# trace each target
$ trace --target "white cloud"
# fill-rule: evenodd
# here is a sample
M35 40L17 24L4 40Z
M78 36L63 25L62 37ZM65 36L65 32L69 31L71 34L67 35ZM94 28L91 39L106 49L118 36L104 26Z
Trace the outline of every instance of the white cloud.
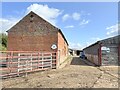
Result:
M30 13L28 12L32 11L39 15L40 16L54 25L56 25L57 20L56 19L61 13L62 15L62 11L58 9L54 8L47 7L49 6L47 5L35 4L31 4L33 5L30 5L27 9L26 13Z
M24 15L29 13L31 11L35 12L37 14L48 21L54 25L56 25L57 19L56 18L63 12L61 10L53 8L51 8L46 5L37 4L33 4L28 7L27 8L25 11ZM1 30L0 32L3 32L7 31L9 29L19 21L21 19L16 18L12 18L12 17L8 19L6 18L0 18L0 23L2 27L0 27L0 31Z
M65 21L70 18L70 15L69 14L65 14L62 18L62 21Z
M3 18L0 18L0 22L1 24L0 31L1 29L0 33L4 33L8 30L20 20L16 18L11 18L7 19Z
M97 37L93 37L89 39L90 40L86 42L85 47L89 46L94 43L100 40L102 40L102 38Z
M70 44L69 48L78 50L82 50L83 47L82 46L80 43L77 43L69 42L69 46Z
M80 20L80 13L74 12L72 15L68 14L63 15L62 20L63 21L65 21L69 19Z
M107 32L105 37L101 38L97 37L90 38L88 42L87 41L85 47L86 45L86 47L100 40L101 40L111 37L115 36L119 34L120 34L120 24L117 24L110 26L106 28Z
M74 28L74 26L72 25L68 25L70 26L65 26L65 28Z
M106 28L107 32L108 33L106 33L108 37L114 36L120 34L117 32L120 32L120 24L117 24Z
M74 12L72 16L74 20L79 20L80 18L80 14L75 12L75 14Z
M87 15L91 15L91 13L87 13Z
M83 19L80 23L80 25L85 25L89 23L90 21L91 20L87 20Z
M92 38L91 39L91 40L96 41L102 40L98 37L94 37Z

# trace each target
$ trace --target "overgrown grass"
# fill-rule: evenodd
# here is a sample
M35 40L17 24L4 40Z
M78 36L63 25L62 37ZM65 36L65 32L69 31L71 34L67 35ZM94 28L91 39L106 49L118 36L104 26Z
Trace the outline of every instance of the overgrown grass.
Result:
M0 44L0 51L6 51L8 49Z

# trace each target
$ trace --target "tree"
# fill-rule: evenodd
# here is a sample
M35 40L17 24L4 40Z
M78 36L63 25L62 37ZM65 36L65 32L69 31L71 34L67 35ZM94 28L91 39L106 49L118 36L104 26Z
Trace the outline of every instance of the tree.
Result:
M6 50L7 46L7 40L8 36L4 33L0 33L0 50Z

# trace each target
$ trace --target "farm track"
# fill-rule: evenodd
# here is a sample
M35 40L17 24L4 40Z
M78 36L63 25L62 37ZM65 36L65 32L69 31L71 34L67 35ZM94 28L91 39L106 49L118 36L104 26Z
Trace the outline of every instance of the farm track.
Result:
M89 65L78 57L72 57L72 59L70 63L65 67L63 68L50 70L42 72L37 72L30 74L29 73L27 77L20 77L7 79L2 81L3 88L118 88L118 67L116 66L107 66L95 67L91 65Z

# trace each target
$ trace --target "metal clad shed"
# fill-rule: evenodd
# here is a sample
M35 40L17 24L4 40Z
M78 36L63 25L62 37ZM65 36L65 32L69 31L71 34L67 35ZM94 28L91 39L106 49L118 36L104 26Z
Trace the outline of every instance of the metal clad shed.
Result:
M89 60L93 63L97 65L118 65L118 62L120 54L120 38L119 40L120 36L120 35L117 35L117 36L109 38L102 40L99 41L83 49L85 53L86 57L87 55L88 60Z
M117 36L103 40L101 40L101 53L102 51L101 55L102 53L101 57L102 61L102 65L118 65L118 60L119 60L118 56L120 55L118 55L119 49L119 39L120 35Z

